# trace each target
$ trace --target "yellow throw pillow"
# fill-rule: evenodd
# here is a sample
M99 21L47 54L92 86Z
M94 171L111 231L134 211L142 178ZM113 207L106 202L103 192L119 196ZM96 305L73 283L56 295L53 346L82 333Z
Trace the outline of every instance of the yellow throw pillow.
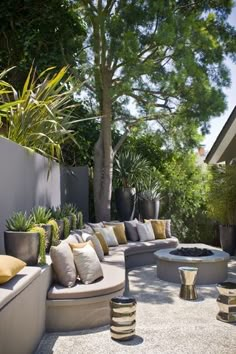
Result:
M109 225L105 225L105 227L107 227L112 226L116 237L119 244L127 244L127 240L125 232L125 228L124 223L114 224L109 223Z
M144 220L145 223L149 221L151 221L152 227L155 235L155 239L166 239L166 221L164 220L150 219L152 220Z
M91 240L90 240L86 242L76 243L69 243L70 246L72 250L76 248L82 248L89 244L91 246L94 248L94 246Z
M95 234L99 241L102 247L104 254L104 255L108 255L109 253L109 248L105 239L101 233L100 232L96 232Z
M26 266L26 263L19 259L11 256L5 255L0 255L0 284L4 284L5 283L11 279L21 270Z

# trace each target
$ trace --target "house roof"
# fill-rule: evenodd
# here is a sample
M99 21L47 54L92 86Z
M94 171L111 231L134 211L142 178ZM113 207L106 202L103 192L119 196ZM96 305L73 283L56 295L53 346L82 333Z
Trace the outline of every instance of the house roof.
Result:
M235 106L229 117L218 136L211 149L208 153L205 159L206 164L207 163L214 164L216 163L226 161L224 162L229 163L232 159L236 157L236 106Z

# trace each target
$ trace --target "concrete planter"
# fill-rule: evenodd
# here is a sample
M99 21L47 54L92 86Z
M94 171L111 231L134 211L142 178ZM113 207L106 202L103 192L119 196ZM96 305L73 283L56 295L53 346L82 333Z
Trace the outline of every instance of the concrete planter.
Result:
M5 248L6 254L20 259L30 266L38 264L38 260L40 243L40 238L39 233L31 232L23 232L5 231L4 234Z

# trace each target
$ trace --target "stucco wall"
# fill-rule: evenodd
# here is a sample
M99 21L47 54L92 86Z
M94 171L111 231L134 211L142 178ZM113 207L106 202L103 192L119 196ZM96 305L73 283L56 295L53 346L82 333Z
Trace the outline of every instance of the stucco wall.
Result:
M61 201L60 184L60 165L54 162L52 164L50 173L48 179L48 160L44 157L18 145L6 139L0 137L0 253L4 253L4 243L3 232L5 228L5 221L13 212L21 210L29 211L34 205L53 206L60 205Z

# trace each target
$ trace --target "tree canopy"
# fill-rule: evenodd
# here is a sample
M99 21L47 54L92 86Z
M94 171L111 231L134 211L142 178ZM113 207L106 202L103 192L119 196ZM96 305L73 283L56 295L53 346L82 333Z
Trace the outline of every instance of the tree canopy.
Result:
M179 124L183 126L189 121L197 126L206 126L210 118L219 114L225 109L225 98L221 88L229 85L230 81L229 73L224 63L225 56L230 55L235 61L236 43L236 33L234 28L227 23L227 19L233 7L233 1L228 0L223 2L219 0L191 2L184 0L136 0L106 0L78 0L77 4L82 5L82 14L87 27L86 54L80 62L83 67L84 76L89 94L97 109L98 114L102 116L100 135L95 147L95 172L94 176L95 208L98 219L110 219L110 207L113 161L115 155L133 126L140 120L156 120L164 130L168 130L171 123L176 117L183 117ZM112 124L119 124L124 133L117 145L112 142ZM139 119L130 109L135 103Z

